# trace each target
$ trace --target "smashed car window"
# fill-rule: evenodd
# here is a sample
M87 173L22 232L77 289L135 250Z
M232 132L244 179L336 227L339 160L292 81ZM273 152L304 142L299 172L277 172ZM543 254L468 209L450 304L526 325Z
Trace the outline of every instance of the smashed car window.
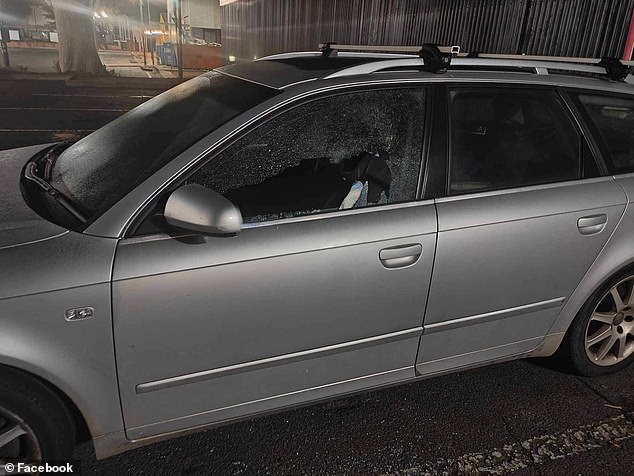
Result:
M365 91L338 95L306 103L276 117L241 139L196 172L188 182L200 184L221 193L239 207L246 223L294 217L327 211L340 210L414 200L422 154L425 101L425 89L393 89Z

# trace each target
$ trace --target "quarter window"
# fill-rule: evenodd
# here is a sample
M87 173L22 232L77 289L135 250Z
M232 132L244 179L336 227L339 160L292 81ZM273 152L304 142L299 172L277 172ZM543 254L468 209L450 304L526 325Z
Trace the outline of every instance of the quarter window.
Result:
M596 127L608 153L607 162L612 173L623 173L634 172L634 100L615 97L592 95L580 95L579 99Z
M565 110L558 95L554 91L469 89L456 89L451 91L451 146L450 169L450 194L457 194L541 184L580 178L582 174L582 160L584 143Z
M197 183L221 193L239 207L246 222L258 222L326 212L415 200L422 153L426 95L424 89L393 89L389 90L373 90L343 94L316 100L296 107L266 122L212 159L189 179L189 183Z

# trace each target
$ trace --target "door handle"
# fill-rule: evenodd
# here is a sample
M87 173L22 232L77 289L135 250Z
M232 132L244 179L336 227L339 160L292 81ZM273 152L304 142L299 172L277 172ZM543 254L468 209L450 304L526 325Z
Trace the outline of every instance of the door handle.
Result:
M598 214L590 216L583 217L578 219L577 225L579 232L583 235L590 235L594 234L599 233L604 229L607 223L607 214Z
M405 245L382 249L379 254L379 258L384 267L389 269L398 268L409 266L417 262L423 252L421 244L411 244L409 245Z

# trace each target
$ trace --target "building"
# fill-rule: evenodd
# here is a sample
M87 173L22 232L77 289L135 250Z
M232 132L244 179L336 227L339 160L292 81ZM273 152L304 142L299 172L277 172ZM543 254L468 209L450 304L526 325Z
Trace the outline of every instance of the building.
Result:
M13 0L14 3L9 5L5 19L5 27L8 32L8 39L13 47L57 47L58 39L56 28L54 11L50 1L38 0L18 0ZM127 49L132 41L134 22L125 14L116 12L104 7L104 3L95 0L93 4L94 10L87 9L87 14L91 15L95 26L95 40L99 48L114 49Z
M58 40L52 8L47 3L35 0L18 4L14 0L13 4L8 4L3 26L7 29L7 40L17 44L29 46L50 46L54 47Z
M185 41L191 43L209 44L211 43L218 44L222 42L221 33L221 13L219 0L180 0L181 4L183 29ZM176 42L177 37L176 28L176 15L178 8L178 0L166 0L167 10L167 18L164 18L169 34L170 41Z

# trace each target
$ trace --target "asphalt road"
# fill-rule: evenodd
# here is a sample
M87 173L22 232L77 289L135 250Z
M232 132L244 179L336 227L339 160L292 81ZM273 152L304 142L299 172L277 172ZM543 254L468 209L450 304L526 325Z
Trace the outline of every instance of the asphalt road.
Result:
M142 448L97 462L90 443L80 444L75 453L85 475L167 474L174 475L267 475L334 474L385 475L464 474L571 475L634 475L634 366L617 375L591 379L572 376L558 369L554 359L506 363L350 397L223 427ZM0 81L0 149L81 137L160 91L154 86L111 88L66 85L55 81Z
M69 86L62 80L35 80L23 79L18 81L0 80L0 150L15 147L66 140L77 140L102 126L132 108L161 92L162 83L158 85L151 84L133 88L106 88L91 84L85 85Z

